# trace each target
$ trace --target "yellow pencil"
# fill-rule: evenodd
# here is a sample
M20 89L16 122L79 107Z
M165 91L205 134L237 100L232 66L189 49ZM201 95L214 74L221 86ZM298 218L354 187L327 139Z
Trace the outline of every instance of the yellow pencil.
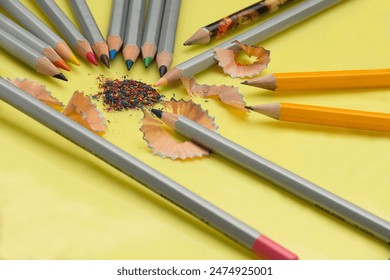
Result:
M278 73L270 74L242 82L244 84L270 90L275 91L281 91L314 90L343 89L376 88L390 87L390 69L368 69L366 70L345 70L333 71L311 72L302 72Z
M390 114L353 110L327 107L287 103L273 103L261 105L249 106L247 108L254 111L268 116L277 120L302 123L338 127L367 130L390 132Z

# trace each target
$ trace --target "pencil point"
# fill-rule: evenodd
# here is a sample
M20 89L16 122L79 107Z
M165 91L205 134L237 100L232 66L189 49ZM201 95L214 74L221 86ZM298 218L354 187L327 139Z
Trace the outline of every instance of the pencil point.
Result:
M65 61L61 60L59 60L53 63L57 68L65 69L63 70L69 71L72 69L67 65Z
M156 117L161 118L162 118L162 111L160 110L155 109L151 109L151 111Z
M68 80L62 73L58 73L60 74L53 75L53 77L61 80L68 81Z
M159 67L159 71L160 77L164 76L167 72L168 70L166 66L164 65L163 65Z
M117 51L114 49L113 49L109 51L109 55L111 60L115 60L114 59L117 54Z
M130 70L134 63L132 60L128 59L127 61L126 59L126 64L127 70Z
M69 62L75 65L80 66L80 63L76 57L72 52L71 55L69 59Z
M96 66L98 66L98 63L95 56L93 52L88 52L86 56L86 57L88 60L89 61Z
M144 57L144 62L145 68L148 68L150 65L152 61L152 57L146 57L145 59Z
M241 82L241 84L246 85L248 84L248 81L245 81Z
M191 43L187 41L186 40L183 44L184 46L188 46L192 44Z
M250 106L245 106L245 108L249 110L253 110L254 109Z
M100 59L105 66L109 69L110 67L109 57L106 55L104 54L100 56Z

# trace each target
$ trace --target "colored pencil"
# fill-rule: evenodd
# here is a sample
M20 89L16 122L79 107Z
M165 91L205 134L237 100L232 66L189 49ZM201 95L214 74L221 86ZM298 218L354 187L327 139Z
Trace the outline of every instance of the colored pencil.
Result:
M186 41L184 43L185 46L196 44L205 44L215 39L219 39L237 28L247 24L258 19L261 15L273 12L279 9L279 7L292 0L263 0L242 9L227 16L202 27L198 30Z
M109 30L108 31L107 42L109 50L110 59L113 60L118 52L122 46L123 42L124 34L126 26L127 12L127 8L130 0L114 0L112 3L112 8L111 13Z
M0 0L0 6L3 8L22 24L25 28L29 30L39 38L49 44L64 60L76 65L80 65L80 64L76 57L72 52L69 47L62 38L61 38L21 3L17 0Z
M56 3L54 0L35 0L36 2L45 13L53 24L64 37L67 42L69 43L78 55L95 65L98 65L90 44L84 36L80 32L77 27L73 24L67 16Z
M37 51L41 54L45 56L57 67L65 70L70 72L70 67L66 63L54 50L52 47L22 27L1 13L0 14L0 28L11 34L15 37L28 45Z
M270 74L262 76L242 82L243 84L277 92L307 90L325 90L348 89L373 88L390 87L390 68L388 69L378 69L356 70L323 71L319 72L304 72L278 73Z
M176 34L177 24L180 10L181 0L166 0L163 17L161 30L160 35L156 60L159 71L161 77L166 73L172 62L173 58L173 53Z
M124 43L122 53L126 63L127 69L130 70L132 66L138 57L139 56L142 38L142 32L144 23L144 17L146 5L146 1L142 0L130 0L127 13L127 19L126 26Z
M342 0L313 0L309 1L305 1L263 23L240 35L217 46L217 48L232 49L236 47L235 43L232 42L236 40L249 45L252 45L258 43L304 20L341 1ZM216 64L214 47L182 63L177 65L169 71L155 83L155 86L162 86L173 82L179 80L181 76L190 77Z
M270 117L277 120L302 123L338 127L377 131L390 132L390 114L346 109L317 106L299 104L285 103L273 103L269 104L250 106L246 108Z
M93 50L95 54L107 68L110 68L110 64L108 47L92 14L85 0L69 0L70 3L77 20L84 34L91 45Z
M162 20L165 2L165 0L150 0L148 4L148 8L146 21L145 26L143 32L142 41L141 52L144 62L145 68L149 67L155 56L157 52L157 48L160 34Z
M255 174L262 178L267 180L285 190L317 207L318 208L351 224L355 227L387 243L390 243L390 223L371 213L326 190L287 170L241 146L189 119L183 116L154 109L151 111L164 122L168 126L183 136L211 151Z
M268 259L297 259L297 256L279 245L254 229L235 218L154 169L135 158L123 150L89 130L70 119L60 113L4 80L0 78L0 99L4 101L52 130L98 157L167 200L173 203L210 226L231 238L260 257Z
M59 79L67 81L66 77L56 68L48 58L37 51L28 45L11 34L0 28L0 47L2 48L10 54L24 63L33 69L37 72L44 75L48 75L53 77Z

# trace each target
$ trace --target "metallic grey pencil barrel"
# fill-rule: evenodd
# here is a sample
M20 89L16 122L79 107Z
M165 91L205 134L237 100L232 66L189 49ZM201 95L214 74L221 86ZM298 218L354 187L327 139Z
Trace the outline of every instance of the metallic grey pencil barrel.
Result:
M29 10L22 4L17 0L0 0L0 6L2 7L14 17L28 29L42 40L49 44L51 47L55 48L57 44L63 40L53 31L47 26L37 17Z
M64 37L68 41L71 46L75 47L78 42L85 40L84 36L80 32L67 16L56 3L54 0L34 0L46 14L50 20L56 27Z
M144 18L146 5L146 1L142 0L130 0L129 2L127 19L124 40L124 45L131 45L141 47L142 37L143 24Z
M108 35L117 36L124 38L125 29L125 25L127 17L127 10L128 8L129 0L114 0L112 5L112 9L110 19L110 23L108 33Z
M22 41L35 50L40 53L41 53L43 49L50 48L52 47L48 45L48 44L37 37L16 23L3 14L1 12L0 15L0 28L11 34L18 39Z
M140 183L151 190L218 230L239 243L251 251L255 240L261 235L257 231L180 185L159 172L133 157L123 150L114 145L48 106L1 78L0 79L0 99L4 101L42 124L90 152Z
M232 49L238 47L233 42L235 39L243 43L250 45L256 44L282 31L331 6L341 1L342 0L309 0L311 1L306 1L282 13L236 37L216 46L217 48ZM174 67L182 71L182 74L187 77L190 77L216 64L216 60L214 59L215 51L214 53L214 47Z
M162 18L164 9L165 0L150 0L148 6L147 16L142 38L142 45L147 44L154 44L157 48L159 39L161 27Z
M162 24L158 46L158 53L165 51L169 53L173 53L174 46L176 34L177 25L181 2L181 0L166 0Z
M323 210L353 225L357 228L387 243L390 243L390 223L367 211L322 188L291 172L269 161L241 146L237 144L183 116L179 116L179 118L175 125L175 130L179 133L195 142L263 178L277 185L283 189Z
M97 42L103 42L104 39L100 30L85 0L69 0L73 11L78 22L85 36L91 45L93 45Z
M38 58L44 56L23 42L6 31L0 27L0 46L10 54L14 56L23 62L27 65L34 69L36 64L38 63Z

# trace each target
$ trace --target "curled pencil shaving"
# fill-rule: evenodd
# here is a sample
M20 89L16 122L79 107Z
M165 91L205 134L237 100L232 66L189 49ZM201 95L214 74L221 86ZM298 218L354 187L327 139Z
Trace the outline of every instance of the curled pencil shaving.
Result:
M216 96L223 102L229 105L239 109L247 111L245 107L246 105L243 99L243 97L239 92L237 87L222 85L219 86L215 85L204 85L206 84L201 85L196 83L194 78L187 78L183 76L180 78L185 88L191 97L192 97L196 94L201 97L204 98L211 96Z
M96 105L91 102L89 97L85 96L83 92L76 91L72 96L69 102L62 113L64 115L77 122L92 131L98 133L102 133L106 130L105 119L100 111L96 109Z
M158 155L164 158L179 159L183 160L206 156L211 152L207 150L191 141L178 141L171 133L164 129L163 122L151 115L148 111L144 110L144 117L142 120L142 125L140 129L143 133L143 139L148 143L148 147L152 149L154 155ZM164 106L165 110L173 113L183 115L190 119L211 130L216 131L218 127L214 122L214 118L208 115L208 112L203 110L199 105L192 102L193 101L176 100L172 98L170 101L163 102L162 105Z
M55 109L62 108L63 104L54 97L52 96L50 91L47 90L45 86L37 83L38 82L27 80L29 79L21 79L17 78L13 80L9 80L12 84L26 92L37 99L54 108Z
M218 65L223 68L224 73L228 74L233 78L240 77L238 78L251 77L259 74L267 67L270 60L270 51L265 49L262 47L251 46L241 43L237 40L233 42L238 45L238 51L234 50L219 48L214 49L216 54L214 58L218 61ZM242 64L238 62L238 55L240 51L242 51L251 57L253 56L257 59L251 64Z

